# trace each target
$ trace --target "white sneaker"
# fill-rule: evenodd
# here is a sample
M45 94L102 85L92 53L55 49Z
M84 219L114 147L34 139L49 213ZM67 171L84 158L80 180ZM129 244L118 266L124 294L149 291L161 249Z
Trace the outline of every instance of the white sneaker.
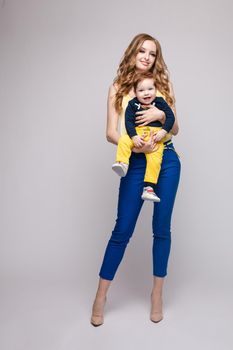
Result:
M122 177L126 176L128 169L128 164L117 162L118 163L114 163L112 166L112 169L121 177Z
M160 202L160 198L156 195L152 187L150 186L146 186L148 187L144 187L142 196L140 197L144 200L147 200L156 202Z

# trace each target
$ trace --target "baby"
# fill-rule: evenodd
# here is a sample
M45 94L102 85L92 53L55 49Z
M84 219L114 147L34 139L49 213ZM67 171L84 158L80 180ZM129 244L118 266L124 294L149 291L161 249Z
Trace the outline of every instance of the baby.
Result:
M160 199L154 191L154 185L157 183L161 167L164 145L167 133L172 129L175 119L173 112L165 100L161 97L156 97L156 88L153 73L149 72L145 72L137 75L134 81L134 90L136 97L129 101L125 114L125 124L127 135L121 136L118 142L116 161L112 166L112 168L118 175L122 177L126 175L128 170L129 160L133 147L140 148L144 142L149 140L151 136L151 131L156 134L156 146L153 152L145 154L146 158L146 170L144 180L144 186L141 198L144 200L150 200L156 202L160 202ZM144 109L148 109L151 104L164 112L167 118L163 126L160 121L153 121L144 126L140 126L140 122L136 124L135 113Z

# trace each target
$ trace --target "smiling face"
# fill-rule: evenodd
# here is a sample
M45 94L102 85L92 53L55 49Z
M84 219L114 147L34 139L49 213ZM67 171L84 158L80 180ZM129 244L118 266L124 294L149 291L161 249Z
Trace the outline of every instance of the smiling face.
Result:
M144 79L140 82L138 84L135 91L136 95L136 96L140 102L144 105L149 105L155 99L156 95L156 89L154 83L154 79L148 78L146 79Z
M135 64L136 70L141 71L146 71L150 70L153 65L155 61L156 55L156 46L154 42L150 40L145 40L142 44L139 51L136 56L135 60Z

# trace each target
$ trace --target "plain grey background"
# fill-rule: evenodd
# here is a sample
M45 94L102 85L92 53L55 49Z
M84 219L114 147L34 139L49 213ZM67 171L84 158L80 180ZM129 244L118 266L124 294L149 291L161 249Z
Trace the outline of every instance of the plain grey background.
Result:
M0 4L0 175L1 225L0 264L1 286L1 349L69 350L78 348L127 349L129 345L137 349L172 348L231 349L233 345L230 326L232 322L232 199L232 160L231 149L233 100L232 96L233 26L232 22L233 6L231 0L201 1L114 1L6 0ZM142 31L156 37L161 42L164 58L170 71L176 97L180 131L173 141L181 158L182 173L173 216L172 233L172 246L164 294L164 319L158 326L149 321L149 315L152 266L151 246L152 242L151 221L152 207L150 203L145 203L135 231L110 290L104 325L96 329L89 324L90 311L98 280L98 274L105 248L115 221L119 179L112 173L111 165L114 160L116 148L105 140L106 107L107 93L125 49L134 36Z

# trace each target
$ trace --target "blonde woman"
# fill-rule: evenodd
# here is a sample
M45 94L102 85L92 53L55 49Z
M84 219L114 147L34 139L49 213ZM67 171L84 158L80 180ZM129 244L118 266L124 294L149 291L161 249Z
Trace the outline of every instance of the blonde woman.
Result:
M173 110L175 117L175 122L169 134L170 138L164 143L164 151L160 174L156 187L156 191L162 202L154 202L153 225L153 245L152 249L153 265L153 287L151 293L151 303L150 320L156 323L163 319L163 312L162 307L163 303L162 296L164 281L166 275L171 244L171 234L170 229L172 212L180 177L180 161L172 142L172 135L178 134L178 123L176 114L174 93L169 77L168 70L163 58L160 42L148 34L137 34L126 50L119 66L116 77L109 89L108 100L107 127L107 141L117 145L121 135L126 134L124 116L129 101L135 97L133 86L135 73L151 71L155 76L157 90L157 96L162 96ZM123 257L125 250L134 230L143 202L141 195L143 189L146 164L146 158L144 153L152 152L156 146L155 139L155 134L151 133L150 140L142 144L141 148L134 148L130 160L127 175L120 180L117 217L115 226L107 245L99 274L99 283L92 309L91 322L92 326L101 326L104 321L104 308L107 298L107 292ZM157 120L164 124L165 120L165 113L156 107L151 105L149 109L137 112L136 120L143 126Z

